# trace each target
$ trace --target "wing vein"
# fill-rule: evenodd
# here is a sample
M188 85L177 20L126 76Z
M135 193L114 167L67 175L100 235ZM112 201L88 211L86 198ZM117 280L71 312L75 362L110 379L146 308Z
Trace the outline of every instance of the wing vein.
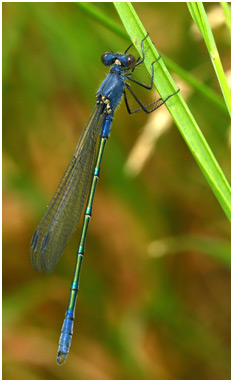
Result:
M96 158L96 148L105 116L103 113L104 106L100 105L96 105L83 130L78 143L76 147L74 155L67 168L58 186L56 191L35 231L31 242L30 253L30 258L32 266L37 270L46 273L52 272L64 251L73 234L77 228L83 207L89 190Z

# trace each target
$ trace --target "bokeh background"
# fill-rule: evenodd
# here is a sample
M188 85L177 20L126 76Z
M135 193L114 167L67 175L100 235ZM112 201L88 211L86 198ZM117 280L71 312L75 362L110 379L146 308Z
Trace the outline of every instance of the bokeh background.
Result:
M29 246L32 235L73 153L83 126L95 104L95 94L108 69L101 64L100 57L104 51L124 51L130 42L110 30L75 3L3 3L3 379L230 379L230 224L164 106L158 111L155 121L143 113L128 115L123 102L116 113L111 135L105 151L88 234L80 284L72 346L67 362L61 368L56 365L57 345L66 308L80 232L79 228L54 272L48 276L38 273L31 268L29 261ZM185 3L144 3L134 3L136 11L158 50L221 95L216 77L204 43L196 31ZM229 116L225 110L217 107L173 73L174 78L229 181L230 175L230 159ZM221 7L218 3L205 3L225 72L230 76L230 34L225 23ZM96 8L121 27L121 22L112 3L94 3ZM152 101L153 95L137 87L137 93L141 99ZM135 73L141 78L143 68Z

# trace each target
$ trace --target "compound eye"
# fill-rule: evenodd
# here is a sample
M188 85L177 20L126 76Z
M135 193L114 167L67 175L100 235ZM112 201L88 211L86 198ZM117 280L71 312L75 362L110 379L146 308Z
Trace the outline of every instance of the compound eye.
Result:
M105 65L109 65L107 58L110 53L106 52L101 56L101 62Z
M132 55L127 55L127 66L130 68L134 67L136 62L135 57Z

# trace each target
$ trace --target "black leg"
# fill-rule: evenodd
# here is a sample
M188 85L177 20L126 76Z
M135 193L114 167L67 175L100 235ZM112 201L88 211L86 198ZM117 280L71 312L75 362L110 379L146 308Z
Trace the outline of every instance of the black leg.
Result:
M137 109L133 110L130 109L126 93L124 90L124 98L127 110L129 114L132 114L137 112L143 110L147 113L149 113L153 111L158 108L158 104L156 108L150 111L149 112L146 108L155 104L162 101L162 99L160 98L157 100L156 100L150 104L146 105L141 105L144 106ZM139 104L140 104L138 98L134 95L136 97L134 97Z
M125 51L124 54L126 54L129 49L133 46L133 42Z
M176 94L181 90L179 89L174 93L170 95L164 100L161 99L163 98L160 98L152 103L147 105L143 105L142 103L135 94L132 90L128 84L126 84L127 88L133 96L137 102L140 106L140 108L139 109L131 110L130 109L125 91L124 92L124 97L126 105L127 110L129 114L132 114L142 110L148 114L152 113L154 111L164 104L169 98ZM147 110L147 107L154 105L157 104L152 110Z
M147 34L141 42L142 56L141 60L140 57L138 58L136 63L134 67L131 71L127 76L129 80L130 80L147 89L151 90L153 86L154 71L154 67L153 65L161 58L161 54L153 63L152 61L152 74L151 85L146 85L134 79L128 77L132 75L134 71L137 66L144 62L145 56L144 44L144 40L149 36L149 33L147 33ZM131 44L126 50L124 53L125 54L130 49L133 44Z
M139 58L141 57L138 58L134 67L130 73L128 73L128 76L132 74L137 66L141 64L144 61L145 57L144 45L144 41L149 35L149 33L147 33L147 34L141 42L142 55L143 55L142 59ZM127 49L125 53L129 50L128 49L134 44L131 44L129 48Z
M149 35L149 33L147 33L147 34L141 42L142 55L142 59L141 59L136 63L135 67L139 65L143 62L145 58L144 45L144 41Z
M133 114L132 113L129 106L127 98L125 91L125 89L123 93L124 97L125 103L127 110L129 114Z
M149 33L147 33L147 34L143 39L141 42L141 44L142 52L143 56L141 60L137 60L136 66L140 64L144 61L145 56L144 49L144 41L149 35ZM126 50L124 53L125 55L129 49L133 46L133 42Z
M149 90L151 90L153 86L154 74L154 65L161 57L161 55L159 55L159 56L152 64L152 71L151 80L151 84L149 85L144 84L132 78L128 77L128 81L129 80ZM134 69L136 67L135 65ZM130 75L132 73L131 71Z
M137 66L135 65L131 72L129 73L128 74L128 75L132 75L136 67ZM140 58L139 56L136 62L136 64L141 60L140 59Z

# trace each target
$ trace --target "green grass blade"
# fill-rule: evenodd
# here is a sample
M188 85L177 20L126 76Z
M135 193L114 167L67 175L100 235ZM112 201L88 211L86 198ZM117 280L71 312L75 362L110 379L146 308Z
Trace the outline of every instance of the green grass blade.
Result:
M221 169L188 107L180 92L177 95L169 99L166 105L191 152L206 178L211 188L230 221L230 187ZM138 17L131 3L121 2L115 2L114 4L126 29L140 55L141 53L141 40L146 36L146 31ZM176 91L176 87L161 58L156 65L156 72L154 78L154 83L160 95L164 100L170 94ZM151 74L151 63L158 57L158 53L150 39L145 40L146 57L144 63L149 73Z
M211 59L213 65L222 91L229 113L231 113L231 101L230 90L226 78L221 62L220 58L210 25L209 24L207 16L202 2L188 2L187 5L191 15L198 28L204 39Z
M220 2L221 5L223 9L226 21L226 23L230 31L231 31L231 13L229 4L226 2Z

